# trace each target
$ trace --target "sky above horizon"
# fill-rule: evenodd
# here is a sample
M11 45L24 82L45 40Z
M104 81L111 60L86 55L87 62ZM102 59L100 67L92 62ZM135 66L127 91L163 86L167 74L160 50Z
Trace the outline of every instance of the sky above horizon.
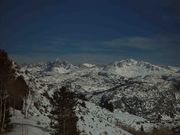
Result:
M93 63L106 64L113 61L130 58L147 61L154 63L168 65L180 66L180 1L178 0L126 0L0 0L0 48L6 50L13 59L20 63L25 63L54 60L54 59L58 58L67 60L72 63L81 63L86 62Z

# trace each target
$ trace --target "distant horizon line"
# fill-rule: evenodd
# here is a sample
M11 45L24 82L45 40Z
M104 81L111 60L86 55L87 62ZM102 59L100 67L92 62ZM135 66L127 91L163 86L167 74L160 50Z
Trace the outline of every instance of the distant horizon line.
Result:
M63 61L73 65L76 65L89 64L100 66L109 65L114 63L117 62L132 60L139 62L143 62L158 66L175 67L180 68L180 66L173 65L169 65L165 64L155 63L145 60L141 59L140 61L140 59L132 58L127 58L116 60L110 61L112 62L102 63L104 64L95 62L94 63L86 61L87 62L76 63L72 62L69 60L68 60L58 57L54 59L50 60L41 60L33 62L19 62L16 60L14 60L11 56L10 58L11 60L20 65L36 64L44 63L44 64L46 63L58 61Z

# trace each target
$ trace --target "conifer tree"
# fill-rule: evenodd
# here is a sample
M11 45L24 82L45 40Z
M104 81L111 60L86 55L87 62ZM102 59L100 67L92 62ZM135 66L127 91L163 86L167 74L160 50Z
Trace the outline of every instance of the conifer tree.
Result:
M9 121L8 118L10 116L9 113L8 109L9 111L8 96L9 96L7 91L8 83L10 80L14 79L15 75L15 72L12 67L12 62L9 58L6 52L5 51L0 49L0 132L4 131L8 126Z
M26 101L26 98L28 94L28 87L25 81L24 80L23 76L16 77L15 74L15 70L12 62L9 58L7 53L3 50L0 49L0 133L4 131L6 131L10 129L10 119L11 115L10 110L10 106L14 108L16 108L16 106L21 106L16 104L19 100ZM26 111L25 109L25 114L27 114ZM25 103L23 104L22 102L23 106ZM21 107L20 107L21 109L23 108Z
M77 101L74 96L74 93L69 91L66 87L62 87L62 88L55 92L53 96L52 102L53 108L51 112L51 116L52 122L51 120L51 125L50 125L53 130L52 133L52 135L79 135L79 132L77 128L77 120L78 120L76 115L75 114L75 110L77 103Z
M114 107L112 102L109 102L108 98L106 96L102 96L100 103L100 105L102 108L106 108L108 110L112 112L114 111Z
M6 105L7 106L6 109L7 107L5 114L6 112L6 115L4 123L4 128L7 132L8 131L12 129L12 124L10 124L11 120L9 119L13 116L12 115L10 111L10 106L9 108L10 105L8 100L6 101L8 101Z

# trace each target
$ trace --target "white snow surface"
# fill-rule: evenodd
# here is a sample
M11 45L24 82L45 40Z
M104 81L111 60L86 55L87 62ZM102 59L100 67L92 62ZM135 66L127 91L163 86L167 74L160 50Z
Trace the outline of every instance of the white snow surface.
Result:
M135 78L140 76L138 79L149 82L149 85L157 83L162 83L163 85L167 85L162 80L160 76L163 75L174 75L179 76L179 68L171 67L164 67L151 64L146 62L138 61L130 59L131 60L124 60L115 62L102 68L92 64L85 63L83 68L76 66L64 61L57 60L53 62L47 63L36 64L25 66L21 69L21 73L18 75L23 75L26 81L29 86L31 91L28 98L29 112L28 110L29 115L28 119L24 119L22 114L18 110L12 119L12 123L16 126L11 133L10 131L7 135L18 135L22 134L22 130L28 131L28 135L49 135L49 131L50 129L49 124L50 120L48 116L51 110L51 104L49 103L48 96L51 97L55 90L65 85L70 85L72 89L85 92L97 92L106 90L111 88L117 85L121 81L121 77L125 78L124 79L133 77ZM146 119L118 110L111 112L96 105L89 101L85 101L86 108L78 105L76 112L79 119L78 123L78 127L82 133L84 132L88 135L98 135L107 133L109 135L129 135L131 134L124 130L117 123L139 130L142 124L146 132L152 129L153 125L149 123ZM130 91L126 91L125 94L137 94L141 95L141 92L133 93L127 93ZM118 92L115 97L122 96ZM142 95L143 98L148 95ZM24 73L27 71L29 73Z
M117 126L114 118L113 117L112 113L95 105L95 104L88 102L86 102L86 108L80 107L78 113L79 118L78 125L79 128L82 133L84 132L88 135L99 135L107 133L109 135L132 135L118 126Z
M172 67L159 66L151 64L147 62L141 61L137 61L132 59L129 59L125 60L117 61L113 63L108 65L104 68L103 72L107 72L109 73L116 74L127 77L136 77L140 76L143 77L147 75L154 75L175 74L178 70L178 68Z
M83 63L82 65L89 68L97 66L95 64Z
M15 113L11 119L11 123L13 124L13 130L5 134L8 135L19 135L23 134L30 135L50 135L48 130L49 128L48 123L49 125L49 120L48 118L43 116L44 115L36 116L32 116L27 119L25 119L23 114L20 111L16 110Z

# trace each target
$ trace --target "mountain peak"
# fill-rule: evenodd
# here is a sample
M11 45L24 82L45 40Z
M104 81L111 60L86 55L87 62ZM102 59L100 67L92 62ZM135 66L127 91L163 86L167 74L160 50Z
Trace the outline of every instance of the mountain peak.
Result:
M121 75L127 77L134 77L141 76L143 77L147 75L154 75L169 74L173 72L172 70L167 70L169 69L164 68L161 66L154 65L148 62L143 61L139 61L132 59L125 59L127 60L115 61L114 63L110 64L104 68L104 71L110 73L118 75Z
M126 60L116 61L112 64L115 66L121 67L127 65L127 66L130 65L137 64L138 62L136 60L132 59L124 59Z
M47 68L45 70L46 72L50 72L63 73L67 73L75 69L75 66L68 62L64 60L62 60L58 58L59 59L57 59L54 61L50 62L47 64Z
M83 63L82 66L89 68L95 67L97 65L88 63Z

